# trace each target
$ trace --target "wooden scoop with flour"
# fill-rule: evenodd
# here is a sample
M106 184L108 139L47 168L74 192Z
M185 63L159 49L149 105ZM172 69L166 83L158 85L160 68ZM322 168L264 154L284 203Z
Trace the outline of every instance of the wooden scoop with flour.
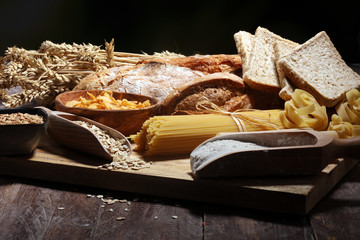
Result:
M197 178L224 177L253 176L275 176L298 175L310 175L317 174L332 160L339 157L343 157L349 153L354 153L360 146L360 136L349 139L337 139L334 131L320 132L312 130L304 130L293 129L289 130L264 131L254 132L224 133L204 142L194 149L190 156L192 172Z

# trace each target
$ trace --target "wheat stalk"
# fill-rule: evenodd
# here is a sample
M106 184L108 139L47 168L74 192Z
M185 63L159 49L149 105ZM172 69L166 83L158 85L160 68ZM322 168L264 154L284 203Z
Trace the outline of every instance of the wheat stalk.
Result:
M62 92L72 90L79 82L83 78L89 74L108 68L136 64L140 61L156 57L163 57L168 58L184 56L166 51L149 55L145 53L138 54L134 53L118 52L114 52L114 38L109 43L105 41L105 49L91 44L65 44L67 43L56 44L50 41L44 41L38 50L26 50L15 46L8 48L5 52L5 56L0 58L0 99L6 107L16 107L34 101L40 105L52 105L56 95ZM14 94L10 94L8 90L20 86L21 92Z

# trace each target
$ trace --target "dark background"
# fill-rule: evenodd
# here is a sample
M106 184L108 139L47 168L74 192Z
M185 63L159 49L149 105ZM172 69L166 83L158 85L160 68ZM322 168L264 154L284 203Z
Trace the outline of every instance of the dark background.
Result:
M314 1L264 1L260 0L248 1L213 0L187 1L157 1L131 0L126 2L118 1L57 0L51 1L42 0L36 1L12 0L6 1L0 0L0 14L2 21L0 28L0 51L2 56L7 47L14 46L37 50L44 40L48 40L58 43L90 43L104 46L104 40L115 39L115 51L139 53L144 52L150 54L166 50L187 55L198 54L237 53L232 35L241 29L253 33L258 26L264 27L284 37L300 43L304 42L320 31L325 30L346 62L351 63L360 63L360 1L334 1L330 2Z

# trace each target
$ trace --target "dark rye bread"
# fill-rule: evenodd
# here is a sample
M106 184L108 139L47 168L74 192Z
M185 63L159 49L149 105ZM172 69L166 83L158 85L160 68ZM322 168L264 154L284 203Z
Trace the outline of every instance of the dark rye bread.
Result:
M315 35L315 36L296 48L292 52L278 60L277 64L284 74L284 76L292 82L299 88L308 92L314 96L320 104L329 107L333 107L342 100L348 91L355 88L359 90L360 84L360 76L351 69L345 62L337 50L334 46L326 32L322 31Z
M228 111L233 111L237 109L248 109L254 106L252 98L246 94L246 86L241 78L235 74L227 73L213 73L187 83L173 90L164 100L161 109L161 114L185 114L208 113L205 111L200 111L196 109L196 105L204 96L213 103Z

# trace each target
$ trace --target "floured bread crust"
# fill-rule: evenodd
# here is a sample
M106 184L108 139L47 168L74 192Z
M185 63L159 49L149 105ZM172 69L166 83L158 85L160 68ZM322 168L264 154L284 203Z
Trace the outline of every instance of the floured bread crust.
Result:
M140 64L147 63L151 61L162 62L183 67L186 67L196 71L200 71L206 74L209 74L219 72L236 72L237 70L241 70L242 66L242 62L241 58L238 54L234 55L218 54L216 55L197 55L185 57L167 58L155 58L148 60L144 60L138 63Z
M83 90L100 89L138 94L154 97L163 100L170 92L184 84L205 75L205 74L199 71L195 71L188 68L173 65L165 63L155 62L150 62L140 66L126 67L118 67L109 69L92 74L84 78L73 90Z

